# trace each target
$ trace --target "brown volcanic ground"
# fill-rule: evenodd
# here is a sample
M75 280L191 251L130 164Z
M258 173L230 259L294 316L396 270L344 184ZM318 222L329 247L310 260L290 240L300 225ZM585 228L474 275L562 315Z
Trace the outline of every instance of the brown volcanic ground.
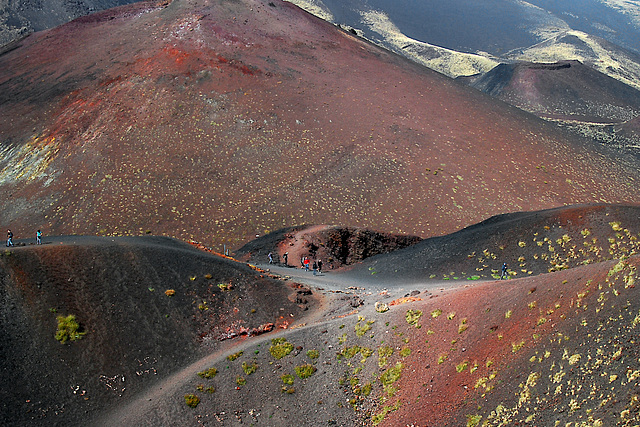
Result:
M2 222L19 236L30 235L39 227L47 234L136 234L148 231L219 245L239 246L257 234L299 224L345 224L425 237L444 234L503 212L540 209L581 202L640 202L637 187L640 171L635 163L625 166L605 152L569 137L536 118L356 38L282 1L185 1L144 2L84 17L58 28L31 35L0 56L0 193Z

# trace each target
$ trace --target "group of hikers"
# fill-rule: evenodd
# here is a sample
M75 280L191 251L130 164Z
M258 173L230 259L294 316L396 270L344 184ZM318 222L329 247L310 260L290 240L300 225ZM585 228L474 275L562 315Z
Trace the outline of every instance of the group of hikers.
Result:
M322 272L323 263L321 259L315 260L312 264L308 256L301 256L300 260L301 268L303 268L307 271L312 270L314 275L321 274ZM288 267L288 252L285 252L282 257L283 259L283 264ZM274 260L273 253L269 251L268 258L268 264L274 264Z
M302 256L300 261L301 265L301 268L304 268L306 272L307 271L312 270L314 276L322 273L322 267L323 265L322 260L318 259L319 260L314 260L312 264L311 262L307 256Z
M303 268L307 271L312 270L314 276L322 273L322 268L323 264L321 259L316 260L311 263L310 259L306 256L301 256L300 260L301 268ZM508 267L506 262L502 265L500 277L500 280L504 279L508 279ZM285 252L282 257L284 262L282 263L286 266L288 266L288 252ZM268 255L269 264L274 264L273 254L270 251ZM37 233L40 233L39 229ZM9 246L9 242L7 245Z
M13 235L12 231L8 228L7 237L7 241L6 246L8 247L12 247L14 246L13 239ZM42 242L42 234L41 230L37 230L36 235L36 244L41 246Z

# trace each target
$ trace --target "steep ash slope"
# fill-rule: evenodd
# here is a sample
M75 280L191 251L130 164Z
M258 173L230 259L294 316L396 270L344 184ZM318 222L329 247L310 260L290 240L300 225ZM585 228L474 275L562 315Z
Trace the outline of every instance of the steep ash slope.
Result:
M137 234L149 231L211 244L238 247L258 234L300 224L341 224L425 237L448 233L500 213L556 207L563 204L589 202L639 202L640 169L633 161L629 165L589 144L571 138L538 119L348 34L286 2L249 0L235 2L186 0L168 3L142 2L77 19L62 27L28 36L17 48L0 56L0 200L0 215L17 236L29 235L39 227L47 234Z

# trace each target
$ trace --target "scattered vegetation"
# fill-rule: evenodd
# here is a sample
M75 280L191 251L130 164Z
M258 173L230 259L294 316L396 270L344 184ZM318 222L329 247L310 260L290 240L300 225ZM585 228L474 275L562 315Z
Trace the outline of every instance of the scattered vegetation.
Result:
M467 415L467 427L474 427L478 425L479 425L480 421L481 421L482 417L481 415Z
M318 359L319 355L319 351L314 349L307 351L307 356L311 359L313 360Z
M220 290L224 291L228 291L232 289L232 285L230 283L228 284L224 283L220 283L217 285Z
M385 405L380 413L376 414L372 416L372 421L374 425L377 425L382 422L388 413L393 412L399 409L401 405L399 399L394 406L389 406Z
M468 361L464 361L457 365L456 366L456 371L459 373L463 372L468 366L469 362Z
M365 333L371 329L372 325L372 324L376 321L372 320L367 321L364 316L358 316L358 322L355 326L355 331L357 336L360 337L364 336Z
M466 331L468 327L466 318L462 318L461 322L458 329L458 333L461 334Z
M288 385L293 385L295 377L293 375L287 374L285 374L281 376L281 377L283 384Z
M250 375L256 372L258 368L258 366L256 362L255 361L250 364L246 362L242 362L242 368L246 375Z
M175 295L176 291L173 289L168 289L166 290L165 291L165 295L171 297Z
M380 375L379 379L385 389L385 391L400 378L402 370L404 366L401 362L397 362L395 366L388 369Z
M386 366L388 358L393 354L393 350L392 348L388 346L383 346L385 347L380 347L378 350L378 363L381 368L385 366Z

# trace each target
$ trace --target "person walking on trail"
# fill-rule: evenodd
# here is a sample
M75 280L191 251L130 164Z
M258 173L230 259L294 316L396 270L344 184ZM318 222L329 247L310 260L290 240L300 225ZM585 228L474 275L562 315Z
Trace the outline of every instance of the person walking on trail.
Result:
M283 255L284 265L287 266L288 266L288 252L285 252Z
M269 264L273 264L273 259L271 251L268 255L269 263Z
M12 241L13 237L13 234L11 230L9 229L8 228L7 237L7 247L13 247L14 245Z
M42 239L42 234L41 230L38 229L36 233L36 243L37 245L41 245Z
M502 267L501 271L500 280L504 279L502 278L507 278L507 272L508 266L507 268L507 263L505 262Z
M309 257L304 257L304 263L305 271L309 271L310 262L308 258Z
M318 260L317 262L318 274L321 274L322 272L322 260Z
M317 263L318 262L314 261L312 267L314 277L315 276L317 275L317 267L318 269Z

